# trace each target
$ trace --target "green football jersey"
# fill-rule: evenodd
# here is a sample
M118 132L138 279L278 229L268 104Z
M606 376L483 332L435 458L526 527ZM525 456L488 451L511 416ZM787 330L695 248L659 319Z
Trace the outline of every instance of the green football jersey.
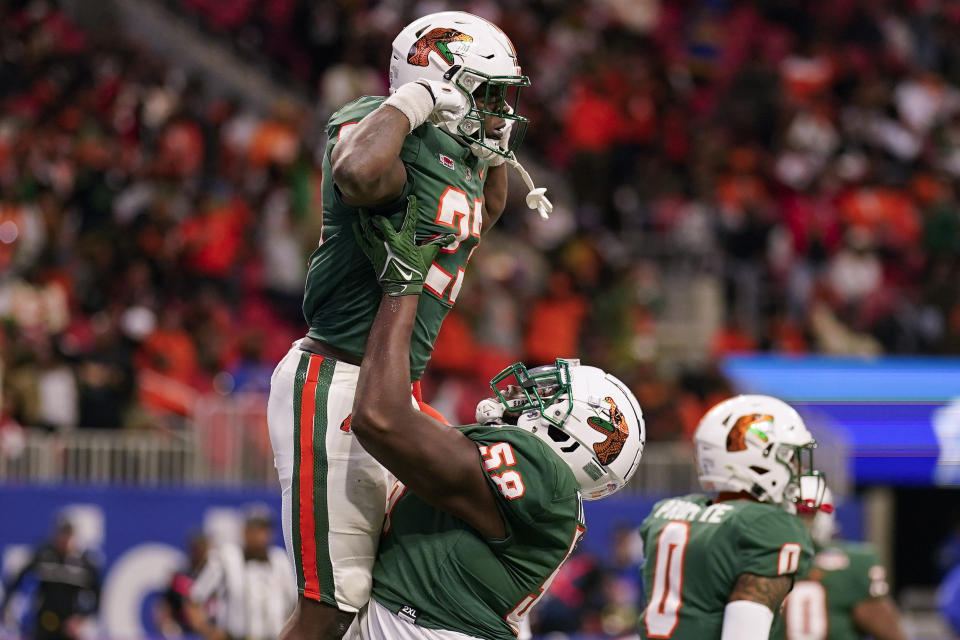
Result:
M805 571L810 562L813 544L800 519L774 505L746 500L733 500L713 504L706 495L695 494L658 502L639 528L646 555L643 577L647 605L639 621L640 638L671 638L675 640L711 640L720 638L725 607L739 576L746 573L771 577L796 574Z
M441 234L456 234L457 240L440 252L428 271L411 342L411 376L418 380L428 361L441 325L460 292L468 259L479 242L482 227L483 193L487 164L474 156L468 148L430 123L425 123L409 134L404 142L400 156L406 167L407 179L402 196L393 204L378 208L377 213L388 215L398 230L403 219L409 194L416 195L418 202L417 240ZM354 240L352 226L357 217L357 209L344 203L332 179L331 154L340 138L349 134L351 128L380 105L385 98L366 96L346 105L332 116L327 126L328 142L324 156L322 185L323 223L320 244L310 257L302 310L310 328L307 334L361 359L381 297L381 291L370 263Z
M776 626L771 638L791 640L856 640L866 636L857 631L852 616L853 608L863 601L887 595L889 591L885 570L872 547L865 544L839 541L817 552L813 561L813 567L797 582L785 601L780 623Z
M579 487L569 467L539 438L516 427L474 426L457 427L479 447L478 465L483 463L507 530L504 539L486 539L458 518L433 508L398 484L392 492L373 574L373 599L402 618L427 628L448 630L490 640L514 640L524 616L547 588L585 530Z

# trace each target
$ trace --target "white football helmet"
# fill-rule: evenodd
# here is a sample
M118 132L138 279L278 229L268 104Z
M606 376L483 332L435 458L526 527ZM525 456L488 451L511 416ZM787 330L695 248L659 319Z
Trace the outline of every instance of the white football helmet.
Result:
M530 86L529 78L522 74L512 42L496 25L475 15L457 11L446 11L427 15L414 21L404 28L393 42L389 76L391 94L402 85L422 79L454 82L470 99L471 107L463 121L439 125L447 132L487 151L508 156L520 146L529 121L516 113L520 87ZM497 140L485 136L484 118L488 116L502 118L509 123L509 146L503 150Z
M502 371L490 383L498 399L482 400L477 409L478 420L484 423L499 422L504 411L520 414L515 425L532 433L549 445L571 469L579 484L583 498L589 500L606 497L624 486L637 468L645 443L645 425L640 407L632 392L620 380L598 368L580 365L579 360L557 359L555 364L529 370L520 362Z
M826 485L823 475L814 469L812 454L817 443L795 410L779 399L762 395L741 395L724 401L712 408L701 420L694 435L699 478L704 490L719 492L747 492L760 501L774 503L795 514L796 505L801 503L810 508L817 508L821 502Z

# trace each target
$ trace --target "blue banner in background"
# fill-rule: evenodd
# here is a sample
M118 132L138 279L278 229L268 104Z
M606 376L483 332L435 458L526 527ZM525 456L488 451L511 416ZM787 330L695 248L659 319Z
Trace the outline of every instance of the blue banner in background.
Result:
M723 370L740 392L774 395L794 404L809 421L819 423L845 436L851 455L851 470L857 483L905 486L960 485L960 359L904 357L867 358L756 356L734 356L724 360Z
M0 525L0 561L5 585L29 556L31 549L48 538L54 518L60 514L68 515L75 527L77 542L84 547L100 552L103 558L103 588L100 612L100 637L122 639L158 636L153 621L152 602L167 586L170 575L184 563L183 544L190 533L202 530L214 540L238 539L242 528L243 507L255 502L267 503L279 517L279 492L261 490L218 490L185 488L133 489L113 487L29 486L0 486L0 503L6 516ZM615 530L620 527L635 528L648 514L659 497L619 495L606 499L584 503L588 530L578 552L592 553L601 563L608 559ZM862 516L860 504L851 500L837 510L844 536L860 538ZM278 521L276 544L283 545ZM26 607L26 598L21 598L21 606Z
M56 515L65 514L74 525L77 543L102 555L103 561L101 606L100 611L101 637L120 638L140 638L155 635L151 601L167 587L172 572L180 568L185 560L182 549L189 534L201 530L217 541L240 540L244 507L252 503L265 503L273 509L278 523L276 543L282 546L282 535L279 529L279 491L253 490L221 490L178 488L146 490L110 487L36 486L0 486L0 504L5 515L0 527L0 559L5 586L14 572L27 561L32 548L48 539Z

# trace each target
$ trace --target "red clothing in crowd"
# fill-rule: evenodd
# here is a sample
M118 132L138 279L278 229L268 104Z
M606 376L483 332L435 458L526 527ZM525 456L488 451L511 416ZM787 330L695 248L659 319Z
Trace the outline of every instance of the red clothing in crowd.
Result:
M234 199L228 202L211 205L202 213L186 220L180 227L180 235L186 250L186 266L192 272L209 277L224 278L230 273L240 251L244 231L249 223L250 213L246 205L239 199Z

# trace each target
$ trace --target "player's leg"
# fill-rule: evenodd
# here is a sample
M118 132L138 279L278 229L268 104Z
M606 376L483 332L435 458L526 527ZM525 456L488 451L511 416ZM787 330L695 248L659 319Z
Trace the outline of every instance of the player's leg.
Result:
M276 467L281 488L281 523L286 551L292 567L295 564L292 546L291 508L291 499L294 447L293 442L294 432L293 421L294 417L293 400L295 392L296 375L302 352L294 346L285 356L276 367L272 375L267 410L268 429Z
M271 384L268 419L283 498L283 521L285 542L297 574L300 601L281 638L287 640L340 638L357 610L369 599L376 546L382 521L388 480L385 470L360 448L349 429L349 419L359 368L328 358L295 350L278 367Z
M349 612L343 612L328 604L308 599L301 595L298 599L296 609L286 623L277 640L340 640L345 634L356 614Z
M432 629L414 624L387 609L372 599L368 605L359 612L357 619L350 629L349 634L345 640L480 640L472 636L450 630Z
M303 595L302 567L297 564L303 553L294 553L294 505L293 494L295 469L299 472L299 465L295 460L300 445L295 441L299 427L294 425L302 406L302 393L306 380L304 363L308 368L310 355L295 347L285 357L277 367L273 375L268 403L268 426L281 488L282 506L282 526L285 545L291 564L295 568L300 592L296 608L286 623L279 637L282 640L340 640L355 614L349 612L342 612L336 606L308 598Z
M325 530L329 532L326 540L333 595L340 610L356 612L369 601L372 585L372 573L383 522L388 490L393 486L394 480L387 470L363 449L349 427L359 370L357 366L338 361L332 373L330 390L325 403L327 427L322 435L326 454L326 474L322 484L326 492L321 496L321 485L317 485L316 502L324 501L324 509L317 512L326 514Z

